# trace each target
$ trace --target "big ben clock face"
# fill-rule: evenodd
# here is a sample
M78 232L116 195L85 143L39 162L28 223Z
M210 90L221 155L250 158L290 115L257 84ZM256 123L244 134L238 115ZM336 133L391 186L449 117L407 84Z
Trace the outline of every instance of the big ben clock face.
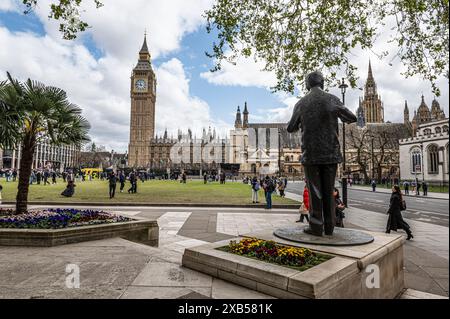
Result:
M144 92L148 91L147 90L147 82L143 79L137 79L135 82L135 91Z

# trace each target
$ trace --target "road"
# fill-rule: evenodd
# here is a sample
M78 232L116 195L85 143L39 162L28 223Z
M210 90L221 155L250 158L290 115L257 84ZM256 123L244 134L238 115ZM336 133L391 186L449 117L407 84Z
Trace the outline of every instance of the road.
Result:
M449 201L442 199L435 199L419 197L406 197L407 210L402 213L405 218L448 227L449 225ZM358 208L384 214L387 212L389 204L390 194L384 193L359 190L348 188L348 205ZM289 183L286 191L297 194L303 191L304 183Z

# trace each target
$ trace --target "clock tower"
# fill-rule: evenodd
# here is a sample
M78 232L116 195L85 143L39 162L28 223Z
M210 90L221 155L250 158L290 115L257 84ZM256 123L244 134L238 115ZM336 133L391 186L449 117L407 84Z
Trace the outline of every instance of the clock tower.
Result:
M156 83L155 73L152 68L151 61L151 56L147 46L146 35L143 44L139 54L139 60L131 75L131 89L130 93L131 99L130 139L128 154L128 165L132 167L148 167L150 163L150 141L154 138L155 122Z

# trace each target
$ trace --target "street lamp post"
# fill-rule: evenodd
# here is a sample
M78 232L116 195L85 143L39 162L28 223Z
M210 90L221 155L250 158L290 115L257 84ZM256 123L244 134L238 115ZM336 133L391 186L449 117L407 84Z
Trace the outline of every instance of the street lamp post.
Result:
M346 207L348 206L347 195L347 188L346 167L346 139L345 128L345 124L346 123L342 122L342 141L343 147L342 145L343 150L342 177L342 194L343 202ZM342 102L345 106L345 96L346 90L348 86L345 82L344 78L342 78L339 87L341 90L342 98Z
M279 129L278 132L278 170L279 174L278 174L281 179L282 174L281 173L281 129Z

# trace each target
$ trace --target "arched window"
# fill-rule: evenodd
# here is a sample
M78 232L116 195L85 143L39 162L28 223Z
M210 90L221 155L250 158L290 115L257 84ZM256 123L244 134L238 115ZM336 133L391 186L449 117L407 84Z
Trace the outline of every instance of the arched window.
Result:
M441 127L436 127L435 130L436 134L440 134L442 132Z
M286 156L285 161L285 162L289 162L290 160L289 156Z
M414 173L421 173L422 162L422 158L421 151L419 148L413 148L410 153L411 157L411 172Z
M424 129L424 135L431 135L432 132L431 129Z
M428 156L428 170L429 174L437 174L439 170L439 150L437 145L433 144L428 147L428 152L427 150Z
M444 125L443 128L443 132L448 132L448 128L449 129L447 125Z
M291 156L291 160L293 163L294 160L294 156L292 154Z
M292 167L289 167L288 170L289 173L293 173L293 171Z

